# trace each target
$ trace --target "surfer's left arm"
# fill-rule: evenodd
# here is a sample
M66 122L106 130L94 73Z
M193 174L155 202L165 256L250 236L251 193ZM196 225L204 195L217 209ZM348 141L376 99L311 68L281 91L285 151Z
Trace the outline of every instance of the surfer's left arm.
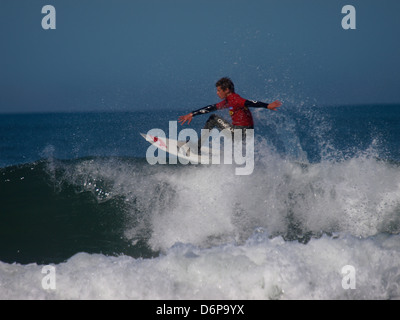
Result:
M245 102L245 106L247 107L264 108L269 109L275 111L283 104L278 100L277 100L269 104L263 102L250 100L246 100Z

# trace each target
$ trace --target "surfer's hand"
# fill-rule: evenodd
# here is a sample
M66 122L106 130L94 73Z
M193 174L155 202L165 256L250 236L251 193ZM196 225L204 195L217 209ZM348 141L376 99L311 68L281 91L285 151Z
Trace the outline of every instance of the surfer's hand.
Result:
M193 117L192 113L189 113L189 114L182 116L179 117L179 121L181 125L185 124L187 121L187 124L191 124L189 123L191 122Z
M282 104L282 102L281 102L277 100L269 104L267 108L271 110L276 111L278 107L279 108Z

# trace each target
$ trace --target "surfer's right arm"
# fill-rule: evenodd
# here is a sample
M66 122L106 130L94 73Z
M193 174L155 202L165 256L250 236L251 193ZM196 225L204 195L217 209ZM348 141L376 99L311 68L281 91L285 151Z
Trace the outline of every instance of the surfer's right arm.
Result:
M185 124L187 122L189 125L194 115L195 116L200 114L204 114L218 110L217 109L217 105L215 104L212 105L209 105L200 109L193 111L190 113L186 115L182 116L179 117L179 121L181 125Z
M185 124L187 121L187 125L188 123L189 125L192 120L193 115L194 114L190 113L186 115L184 115L179 117L178 121L179 121L181 125Z

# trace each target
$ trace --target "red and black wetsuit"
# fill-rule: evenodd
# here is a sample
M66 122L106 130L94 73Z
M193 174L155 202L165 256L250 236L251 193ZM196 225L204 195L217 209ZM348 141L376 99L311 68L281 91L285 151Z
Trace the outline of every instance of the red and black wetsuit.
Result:
M214 115L210 117L206 124L204 128L210 130L216 127L220 129L230 128L231 130L236 128L241 129L250 129L254 128L254 124L252 115L249 109L250 107L263 108L267 108L268 104L262 102L247 100L235 93L231 93L226 99L216 104L210 105L192 112L193 116L204 114L218 110L228 108L230 115L232 119L232 124L231 124L222 118Z

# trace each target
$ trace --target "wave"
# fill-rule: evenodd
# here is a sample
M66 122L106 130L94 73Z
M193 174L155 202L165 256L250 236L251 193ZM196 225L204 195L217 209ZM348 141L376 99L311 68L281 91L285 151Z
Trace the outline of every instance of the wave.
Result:
M395 135L356 130L356 135L349 133L343 138L344 129L352 127L345 123L332 136L330 120L326 121L313 110L299 121L291 112L291 117L282 115L275 120L255 113L258 120L266 125L262 134L257 135L254 172L248 176L236 176L234 165L149 165L145 159L133 157L145 154L145 141L135 139L131 145L104 153L82 146L72 153L46 139L39 146L32 145L30 150L42 150L40 161L0 168L0 299L305 299L395 299L400 297L400 166ZM42 288L44 264L50 264L55 268L57 287L55 291ZM345 290L343 271L346 266L354 267L357 290ZM94 146L103 146L103 135L99 134ZM108 136L109 141L119 141L115 136ZM113 155L130 155L118 158Z
M176 299L222 300L231 299L241 300L254 299L261 300L272 299L400 299L400 268L398 262L400 258L399 235L383 235L361 239L347 235L333 239L325 235L317 239L311 239L307 245L294 241L285 241L280 237L270 238L265 230L258 229L241 247L229 244L210 248L201 248L188 244L177 244L167 250L164 254L152 259L136 259L125 255L116 257L99 254L78 253L63 263L54 265L54 289L43 289L42 283L45 278L44 267L35 263L27 265L0 263L0 299ZM349 281L347 270L348 266L354 267L354 279ZM355 289L347 289L347 282L354 281Z
M393 162L382 161L367 153L340 161L326 160L316 163L302 163L282 158L270 148L264 148L262 153L258 151L254 173L249 176L236 176L233 165L149 165L145 159L132 158L94 157L71 160L59 160L50 158L32 163L0 169L0 182L2 210L0 217L0 260L4 262L34 263L59 263L80 252L99 253L112 256L127 255L136 258L157 257L179 242L206 249L231 244L240 246L250 239L257 230L264 230L271 239L281 237L286 241L295 241L305 244L311 240L326 235L332 237L343 233L351 236L365 238L382 234L400 234L400 164Z

